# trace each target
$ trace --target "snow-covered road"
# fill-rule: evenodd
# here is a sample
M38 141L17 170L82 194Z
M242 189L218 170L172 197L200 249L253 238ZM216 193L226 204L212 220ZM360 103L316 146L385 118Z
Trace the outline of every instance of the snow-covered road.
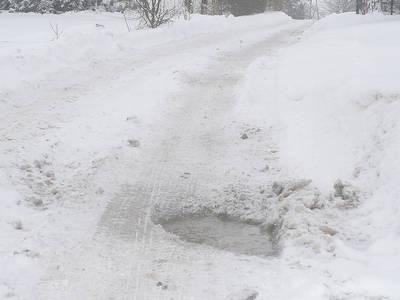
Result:
M87 61L51 69L42 76L2 90L2 105L8 114L1 119L2 157L10 180L24 197L24 202L34 207L34 214L23 220L25 232L14 238L15 247L36 257L20 268L26 275L5 283L6 293L25 299L206 299L224 299L232 293L246 293L246 288L255 289L262 299L279 292L283 299L287 291L275 272L270 272L270 265L277 263L275 258L265 259L239 256L205 246L183 243L153 223L186 213L193 214L206 210L218 214L222 213L251 222L263 223L266 212L262 199L265 188L279 171L274 165L277 155L271 130L236 120L237 88L251 62L263 55L275 56L278 50L294 42L308 23L292 21L279 13L245 19L226 30L218 30L181 37L175 33L164 42L151 43L142 47L120 46L120 55L99 59L88 57ZM266 280L275 282L273 290L262 283Z
M272 166L277 155L269 128L258 128L235 120L235 90L249 64L259 56L267 54L273 56L279 48L293 42L306 24L289 22L290 24L276 26L264 40L245 45L246 34L241 35L238 43L243 45L232 51L217 50L217 55L209 61L203 70L186 70L179 66L180 54L158 58L157 67L164 64L174 65L173 75L179 82L179 87L168 96L173 108L168 108L161 118L149 128L142 125L140 135L126 136L126 144L113 150L96 165L95 182L107 196L103 196L108 203L96 228L88 228L96 231L93 237L89 235L79 246L57 257L57 264L64 267L48 274L50 281L42 284L39 298L85 299L225 299L232 293L239 293L248 288L255 290L266 299L279 291L283 297L284 286L280 289L275 288L280 281L268 265L275 263L275 259L268 260L237 256L205 246L196 246L184 243L164 232L160 226L155 226L152 221L188 213L193 214L206 209L218 213L225 213L249 221L262 222L267 210L262 208L261 193L267 182L272 182L274 173L280 171ZM129 93L136 94L135 84L121 88ZM273 290L262 284L266 279L275 282ZM125 121L140 124L140 120L128 115ZM214 47L211 36L206 38L207 47ZM260 173L268 164L270 171ZM250 139L240 138L245 132ZM113 89L109 95L119 94ZM189 49L192 54L196 49ZM155 85L162 84L156 80Z
M400 292L397 276L400 270L398 182L399 166L399 66L395 64L400 44L393 37L399 29L398 17L346 14L328 17L311 26L310 22L292 20L282 13L269 13L246 17L194 16L190 21L178 19L173 24L156 29L127 32L123 17L117 14L83 12L60 15L0 14L0 258L0 299L202 299L297 299L398 299ZM178 231L189 232L204 243L187 243L163 229L180 226ZM55 40L48 23L57 24L64 30L61 39ZM244 245L255 256L232 250ZM254 242L255 237L265 238L261 243Z

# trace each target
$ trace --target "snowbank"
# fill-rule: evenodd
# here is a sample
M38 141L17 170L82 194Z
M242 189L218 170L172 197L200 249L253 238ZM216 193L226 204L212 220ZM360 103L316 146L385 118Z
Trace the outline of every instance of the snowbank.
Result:
M325 191L332 188L334 181L339 178L356 181L368 190L372 191L396 178L400 167L398 157L399 152L397 116L400 108L400 89L399 84L400 65L398 58L400 40L395 37L400 28L399 18L379 15L359 16L353 14L331 15L317 23L306 32L302 41L279 54L280 61L260 59L249 69L247 78L239 95L242 101L250 99L258 109L263 108L270 123L285 127L280 137L282 161L294 176L311 178Z
M37 283L41 275L38 267L37 254L33 249L32 240L28 237L32 218L32 211L19 205L20 197L7 182L4 175L0 172L0 271L0 298L13 298L17 289L19 294L25 297L29 297L30 292Z
M286 15L278 13L273 13L250 17L235 18L231 17L193 15L189 22L180 17L173 23L154 30L136 30L138 23L133 17L128 20L132 31L128 32L123 16L118 13L104 13L82 12L80 13L68 13L60 15L16 14L0 13L0 57L2 90L16 88L20 83L39 79L62 68L81 68L83 64L87 65L95 63L101 60L108 60L139 51L153 46L175 41L182 41L188 38L199 37L212 33L221 33L229 31L247 31L261 22L267 26L286 22L290 19ZM54 32L58 26L59 36Z
M340 284L330 283L331 291L340 298L344 295L357 298L371 297L397 299L400 293L398 286L394 281L400 269L400 153L400 59L400 41L397 37L400 30L400 17L377 15L359 16L350 13L339 15L332 15L314 24L297 44L282 51L273 59L261 58L251 66L238 94L239 100L238 110L247 116L253 116L253 122L263 122L275 129L277 142L280 146L280 162L290 177L312 179L314 184L328 199L333 190L334 182L338 179L348 182L362 194L358 208L336 210L329 204L324 210L328 213L319 220L328 220L333 216L340 233L334 237L335 258L329 262L314 260L311 264L329 274ZM301 222L313 222L318 214L309 216ZM253 107L247 107L249 100Z
M280 115L286 127L286 135L282 141L283 153L292 170L296 170L301 176L311 177L326 189L338 178L358 181L369 191L393 179L400 171L398 157L399 150L398 135L399 129L396 117L400 108L400 89L399 85L400 65L398 61L399 40L393 38L400 28L399 19L381 16L371 16L361 17L350 14L329 17L314 26L306 35L303 41L286 52L278 74L280 81Z

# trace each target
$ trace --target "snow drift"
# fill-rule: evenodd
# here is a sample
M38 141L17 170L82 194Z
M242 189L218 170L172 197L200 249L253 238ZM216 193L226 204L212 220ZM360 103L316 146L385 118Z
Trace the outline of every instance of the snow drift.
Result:
M325 191L331 189L336 179L352 180L368 192L372 192L395 179L400 167L398 157L399 149L398 136L399 130L397 117L400 107L400 90L399 85L400 65L398 61L398 52L400 41L395 37L400 27L399 18L379 15L359 16L353 14L332 15L317 23L304 33L304 38L294 46L282 51L279 55L279 61L261 59L252 65L239 94L241 101L251 101L254 107L264 110L264 114L274 112L272 116L268 115L267 120L272 125L278 125L283 128L280 140L282 155L281 160L295 176L312 178Z
M261 58L249 68L246 79L238 92L238 107L239 115L253 116L253 122L262 122L276 129L276 139L280 147L280 162L290 177L311 179L327 199L334 196L334 183L337 194L344 181L360 201L344 211L335 209L331 204L325 210L329 213L321 218L321 222L335 214L337 228L342 232L335 236L335 258L329 263L320 262L318 268L329 269L334 278L352 283L337 285L333 294L365 298L384 295L395 300L400 292L393 280L400 268L400 187L400 108L400 63L399 59L400 41L396 36L400 30L400 18L396 16L371 15L363 16L348 13L340 15L332 15L314 24L297 44L276 54L276 59ZM309 216L304 222L318 218Z

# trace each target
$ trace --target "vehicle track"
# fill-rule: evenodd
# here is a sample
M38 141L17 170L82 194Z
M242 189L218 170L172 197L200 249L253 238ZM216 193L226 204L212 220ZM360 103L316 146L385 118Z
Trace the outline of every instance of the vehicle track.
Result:
M48 293L60 299L110 299L225 299L232 287L241 283L240 274L248 274L248 285L264 276L273 281L274 274L267 274L269 261L256 258L237 257L232 254L201 246L189 246L163 231L161 227L153 223L160 219L184 213L194 213L205 208L219 212L229 209L239 217L250 219L262 215L257 197L260 182L271 182L274 175L279 173L279 168L273 166L278 154L270 149L276 149L270 129L261 127L248 142L240 139L241 131L248 129L251 124L244 124L235 120L234 110L236 105L235 90L248 66L260 56L274 56L278 50L295 41L307 24L299 23L288 29L281 29L263 42L242 47L239 51L221 53L204 71L196 73L180 72L179 76L183 84L182 90L172 95L170 99L175 99L179 108L169 115L152 135L150 145L141 161L129 161L130 155L124 150L117 149L113 155L118 155L118 159L101 172L119 173L123 179L114 196L110 198L100 219L93 239L86 242L67 259L72 263L63 270L64 281L52 282L43 289L42 296ZM266 159L272 164L271 171L266 174L258 171L265 166ZM231 272L229 280L223 279L223 272ZM251 272L255 265L260 266L263 271ZM248 204L249 208L246 212L242 206ZM242 195L250 198L243 202ZM236 193L240 194L236 200Z

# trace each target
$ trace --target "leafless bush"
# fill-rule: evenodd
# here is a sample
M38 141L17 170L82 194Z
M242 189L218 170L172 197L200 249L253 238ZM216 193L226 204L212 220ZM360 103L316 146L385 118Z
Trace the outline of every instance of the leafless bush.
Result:
M155 28L163 24L170 22L177 13L175 7L169 8L165 6L164 0L136 0L138 8L139 18L142 23L146 26L153 28Z
M125 10L123 11L123 15L126 27L127 27L128 32L131 32L131 27L128 21Z
M50 26L54 36L54 40L58 40L61 36L63 32L63 31L59 25L58 24L52 25L54 24L50 23Z
M325 7L324 7L327 13L341 13L355 11L356 9L356 0L328 0L326 1L325 2Z

